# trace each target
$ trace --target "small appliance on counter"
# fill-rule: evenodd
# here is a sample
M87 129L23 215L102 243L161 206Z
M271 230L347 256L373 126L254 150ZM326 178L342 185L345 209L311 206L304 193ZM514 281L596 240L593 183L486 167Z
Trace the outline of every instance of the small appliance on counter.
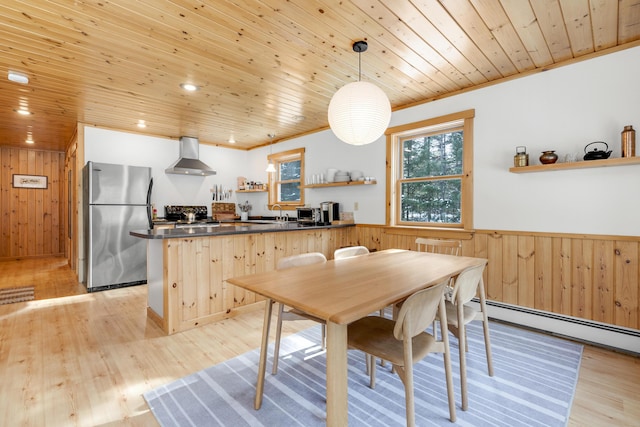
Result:
M297 219L298 225L303 226L315 226L321 222L321 213L320 208L302 207L297 207Z
M320 204L321 216L321 223L325 225L330 225L332 222L340 220L339 203L333 202L327 201L329 202L323 202Z

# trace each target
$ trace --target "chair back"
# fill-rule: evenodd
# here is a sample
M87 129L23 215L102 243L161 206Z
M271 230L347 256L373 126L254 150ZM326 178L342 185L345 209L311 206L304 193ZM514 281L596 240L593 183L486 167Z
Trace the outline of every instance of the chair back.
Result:
M327 260L323 254L319 252L313 252L311 253L307 253L285 257L280 259L277 264L277 269L280 270L295 267L319 263L326 262Z
M486 265L486 261L481 265L468 268L461 272L455 280L455 285L452 293L451 300L454 304L465 304L472 300L476 295L480 281L481 281L483 272Z
M364 246L353 246L337 249L334 252L334 259L341 259L361 255L368 254L370 250Z
M457 240L446 240L436 239L420 238L416 238L416 246L418 251L435 253L459 256L461 251L461 241Z
M396 323L394 329L394 337L399 340L403 340L405 332L411 338L423 332L433 323L437 313L439 305L444 295L445 286L449 283L449 277L446 280L438 284L416 292L406 299L403 303L397 316Z

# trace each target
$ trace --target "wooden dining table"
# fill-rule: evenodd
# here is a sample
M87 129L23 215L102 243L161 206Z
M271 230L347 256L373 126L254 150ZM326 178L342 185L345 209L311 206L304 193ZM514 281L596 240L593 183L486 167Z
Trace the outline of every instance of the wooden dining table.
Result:
M484 263L487 259L437 254L397 249L390 249L359 256L322 263L231 278L227 282L266 297L263 331L255 403L256 410L261 407L265 373L268 341L273 301L301 310L325 321L327 326L326 347L326 426L348 426L347 353L347 325L357 320L406 298L417 291L439 283L451 276L455 276L467 268Z

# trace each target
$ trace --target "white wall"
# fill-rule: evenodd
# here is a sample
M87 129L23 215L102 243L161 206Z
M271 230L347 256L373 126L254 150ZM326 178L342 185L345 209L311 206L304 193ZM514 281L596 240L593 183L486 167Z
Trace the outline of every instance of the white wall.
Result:
M179 140L167 139L90 127L85 127L85 162L90 161L151 167L154 184L152 195L152 203L156 206L159 216L164 216L163 205L206 205L210 208L212 197L211 188L215 185L222 185L226 188L236 189L236 177L245 172L249 154L245 151L200 145L199 158L218 172L214 176L189 176L166 174L165 169L176 161L179 155Z
M562 160L568 152L582 157L584 146L593 141L605 141L613 151L612 157L620 157L620 133L626 124L640 130L640 80L636 76L640 63L640 46L619 52L392 113L391 127L469 109L475 109L474 152L474 227L480 229L513 230L640 236L640 165L524 174L509 174L516 146L525 145L530 155L530 163L535 164L541 151L554 148ZM179 142L110 131L88 128L85 135L87 160L146 165L152 166L156 181L154 199L157 206L168 204L210 204L209 188L215 183L235 188L236 177L241 175L253 180L266 180L266 148L245 152L202 145L199 158L218 170L217 176L201 178L165 175L163 170L177 158ZM385 219L385 145L383 137L371 145L355 147L342 143L328 130L274 145L273 152L305 146L307 175L322 173L328 168L362 170L365 175L377 177L378 184L373 186L339 187L306 190L306 202L313 207L326 200L341 202L343 211L352 211L357 201L356 221L360 223L383 224ZM266 194L242 194L238 201L248 200L254 207L252 214L265 214Z

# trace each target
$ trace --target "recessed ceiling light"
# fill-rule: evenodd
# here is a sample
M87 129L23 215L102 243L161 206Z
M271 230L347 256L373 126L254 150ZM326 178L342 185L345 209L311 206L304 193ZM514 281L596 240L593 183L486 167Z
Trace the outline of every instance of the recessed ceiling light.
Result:
M137 124L138 127L141 128L146 128L146 124L145 120L139 120Z
M20 108L22 109L14 109L14 111L21 115L29 115L34 114L26 109Z
M27 139L24 141L28 144L33 144L34 142L33 138L31 133L29 132L27 136Z
M28 76L26 74L14 71L9 70L8 73L8 79L11 81L16 82L22 84L28 84L29 80Z
M228 144L229 143L233 144L236 143L236 141L233 135L231 135L228 140Z
M199 87L193 84L187 83L183 83L179 86L185 90L190 91L196 91L200 88Z

